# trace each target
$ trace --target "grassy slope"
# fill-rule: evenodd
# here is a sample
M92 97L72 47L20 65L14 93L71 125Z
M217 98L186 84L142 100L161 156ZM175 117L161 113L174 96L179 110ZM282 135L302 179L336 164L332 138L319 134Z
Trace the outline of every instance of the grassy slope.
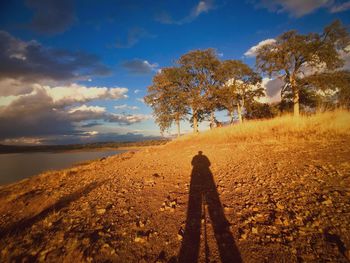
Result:
M350 136L350 112L338 110L333 112L321 113L309 116L303 116L297 119L292 116L288 115L268 120L257 120L247 121L241 125L236 125L228 127L224 127L205 132L201 134L184 136L174 141L170 144L175 146L184 145L190 141L192 144L204 142L206 143L213 144L230 143L242 141L255 141L280 139L295 140L303 139L308 140L312 139L321 140L327 140L339 136Z

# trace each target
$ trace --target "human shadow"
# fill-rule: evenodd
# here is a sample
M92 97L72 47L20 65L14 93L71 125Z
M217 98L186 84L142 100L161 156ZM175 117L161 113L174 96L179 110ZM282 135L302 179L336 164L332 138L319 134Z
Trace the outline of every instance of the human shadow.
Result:
M218 194L213 176L210 170L210 160L199 150L198 155L194 156L191 163L193 167L191 175L191 179L186 223L182 242L178 258L178 263L189 263L198 262L200 245L201 225L201 219L204 218L204 224L205 258L205 262L209 262L209 249L207 237L207 228L205 203L207 205L207 209L213 226L214 233L220 256L222 262L242 262L240 254L235 244L233 236L229 228L229 224L224 214L223 208Z

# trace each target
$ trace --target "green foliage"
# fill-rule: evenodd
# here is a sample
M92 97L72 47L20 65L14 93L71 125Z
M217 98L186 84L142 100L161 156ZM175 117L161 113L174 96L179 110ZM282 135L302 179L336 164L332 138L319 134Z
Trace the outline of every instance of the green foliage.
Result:
M312 89L317 89L319 90L317 107L324 109L334 108L336 106L350 109L350 71L341 70L341 71L317 73L306 77L300 80L300 85L307 88Z
M219 87L219 80L217 77L216 71L220 65L220 62L214 49L207 49L205 50L195 50L181 56L178 63L186 76L186 92L188 103L192 111L192 117L194 132L198 132L198 121L207 115L214 112L217 107L217 90Z
M153 85L148 87L148 95L144 99L146 103L152 107L155 120L159 127L162 133L169 129L173 122L179 123L180 120L184 119L188 111L187 98L184 87L182 84L183 73L181 69L173 67L168 67L170 68L165 68L153 78Z
M347 52L346 48L349 44L349 35L345 27L344 28L338 20L325 27L322 34L314 33L310 33L306 35L299 34L295 31L288 31L277 37L275 42L263 46L257 50L256 65L262 72L266 73L270 76L283 76L287 86L290 86L293 96L294 112L297 116L299 113L299 98L300 86L297 85L297 81L308 73L312 69L320 68L320 71L333 71L341 67L344 63L340 56L339 51Z
M277 112L275 108L269 104L267 103L262 103L254 101L255 102L253 102L247 106L246 111L247 109L246 118L249 119L267 119L272 118L277 116Z
M233 121L233 113L235 109L238 109L238 114L242 114L239 110L254 102L256 98L260 97L264 95L264 90L261 86L261 77L255 72L246 64L239 60L227 60L222 62L217 72L218 77L221 83L221 86L218 92L218 96L220 105L228 111L231 117L231 124Z

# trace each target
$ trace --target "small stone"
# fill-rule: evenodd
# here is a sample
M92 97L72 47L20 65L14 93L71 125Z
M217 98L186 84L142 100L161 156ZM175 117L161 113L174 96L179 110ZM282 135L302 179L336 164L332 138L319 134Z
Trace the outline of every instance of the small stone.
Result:
M324 201L323 200L322 204L328 206L332 204L332 200L330 199L328 199Z
M241 233L240 239L242 240L246 240L248 235L246 234L248 233L243 233L242 235Z
M105 213L106 211L106 209L102 208L98 209L96 211L97 214L101 215Z
M281 203L277 203L276 205L279 210L284 210L285 206Z
M134 242L139 243L145 243L146 241L144 238L140 237L135 237L134 240Z

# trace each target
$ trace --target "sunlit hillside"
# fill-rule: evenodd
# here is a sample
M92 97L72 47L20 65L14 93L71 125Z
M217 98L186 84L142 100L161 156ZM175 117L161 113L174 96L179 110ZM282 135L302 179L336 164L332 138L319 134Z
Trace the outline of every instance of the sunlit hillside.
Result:
M237 124L232 126L217 128L198 134L194 134L186 135L175 140L171 144L176 146L187 143L204 142L209 144L224 143L233 143L243 141L270 140L279 139L293 140L304 139L304 140L315 139L319 140L330 139L336 136L350 136L350 111L338 110L337 111L321 113L308 116L303 116L299 118L295 118L291 115L287 115L267 120L256 120L246 121L242 124Z

